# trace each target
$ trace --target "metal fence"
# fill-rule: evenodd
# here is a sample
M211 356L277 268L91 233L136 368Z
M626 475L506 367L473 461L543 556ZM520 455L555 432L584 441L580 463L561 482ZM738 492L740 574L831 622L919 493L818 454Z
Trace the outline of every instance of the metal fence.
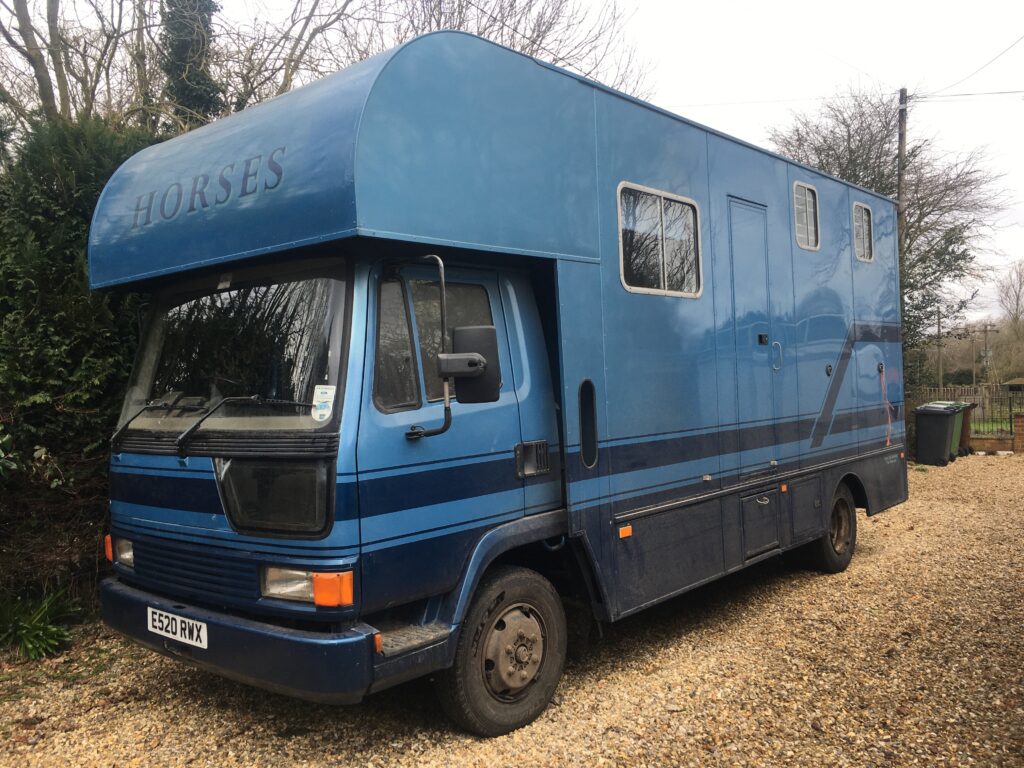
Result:
M908 392L907 405L908 417L912 412L912 408L923 403L938 400L969 402L978 404L971 416L971 434L975 436L1008 436L1013 434L1013 414L1024 413L1024 392L1011 392L996 385L977 385L979 386L933 387L916 388L912 393Z

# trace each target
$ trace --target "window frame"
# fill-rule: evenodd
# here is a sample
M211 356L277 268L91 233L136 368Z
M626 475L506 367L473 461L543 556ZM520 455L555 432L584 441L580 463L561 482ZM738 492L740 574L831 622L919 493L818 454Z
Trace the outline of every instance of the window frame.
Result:
M800 249L812 252L817 252L821 249L822 236L820 222L820 196L816 187L809 183L797 180L793 182L793 187L791 197L791 203L794 239ZM815 209L815 229L817 237L815 245L811 246L801 244L798 235L795 202L795 195L797 187L802 187L810 190L814 193Z
M413 324L413 314L410 304L410 295L404 278L400 276L383 276L378 280L375 313L373 379L371 389L374 406L380 413L389 414L417 410L423 407L423 394L421 382L419 352L415 326ZM378 395L378 357L380 349L380 326L381 296L385 282L397 282L401 291L407 327L409 332L410 350L412 356L413 380L416 392L416 402L407 405L389 406L382 403Z
M626 291L632 293L694 299L698 299L703 295L704 283L703 250L701 240L701 223L699 206L694 199L623 180L618 185L616 191L617 228L619 259L619 271L620 283ZM696 292L687 292L670 290L666 288L648 288L629 285L625 279L625 263L622 218L622 192L625 188L653 195L663 200L667 199L688 206L693 209L695 220L695 239L698 288ZM663 284L666 280L664 216L664 202L659 204L660 249Z
M854 201L852 208L852 230L853 250L856 260L866 263L874 263L873 211L870 206L865 203ZM867 212L867 236L865 240L867 247L867 257L862 257L857 254L856 240L857 210L858 206Z

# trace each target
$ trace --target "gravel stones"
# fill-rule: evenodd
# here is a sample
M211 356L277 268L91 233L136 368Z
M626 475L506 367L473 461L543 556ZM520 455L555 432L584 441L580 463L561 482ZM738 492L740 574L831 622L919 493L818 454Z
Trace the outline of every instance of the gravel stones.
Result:
M76 629L74 646L61 657L37 663L0 660L0 766L291 766L479 765L796 766L1024 765L1024 511L1024 456L964 458L947 467L910 471L911 501L871 519L860 516L857 552L848 571L834 577L803 571L779 558L611 626L585 659L570 666L551 707L535 724L503 737L484 741L454 731L441 717L426 680L374 695L357 707L336 708L300 702L255 690L152 654L93 624Z

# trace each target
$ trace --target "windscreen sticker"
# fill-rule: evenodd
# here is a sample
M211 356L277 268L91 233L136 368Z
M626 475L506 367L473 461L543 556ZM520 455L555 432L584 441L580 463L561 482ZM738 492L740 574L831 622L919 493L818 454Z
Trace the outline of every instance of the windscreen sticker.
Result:
M314 389L313 402L311 413L312 418L316 421L321 422L327 421L331 416L336 387L332 385L317 385Z

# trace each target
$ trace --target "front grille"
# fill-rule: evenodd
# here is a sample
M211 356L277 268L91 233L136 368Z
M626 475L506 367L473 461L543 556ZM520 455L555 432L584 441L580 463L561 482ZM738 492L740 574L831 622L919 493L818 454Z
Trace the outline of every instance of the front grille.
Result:
M186 454L192 456L242 457L251 456L272 456L280 458L303 457L336 457L338 452L339 436L338 431L285 431L239 432L217 431L210 429L196 432L187 444ZM176 440L180 433L129 429L120 440L114 451L120 452L165 455L178 455Z
M174 542L134 539L134 571L132 579L155 591L204 603L234 602L240 600L256 600L260 597L258 566L256 562L224 554L222 550L213 550L203 546Z

